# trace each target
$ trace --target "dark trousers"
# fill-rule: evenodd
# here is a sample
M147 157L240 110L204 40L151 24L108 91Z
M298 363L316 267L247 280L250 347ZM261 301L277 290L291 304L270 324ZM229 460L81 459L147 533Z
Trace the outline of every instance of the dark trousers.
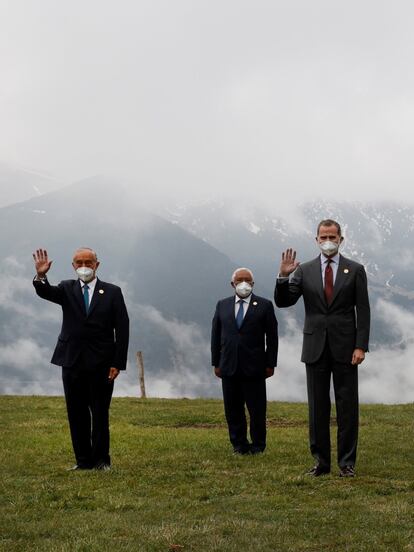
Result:
M109 410L114 384L108 380L109 369L101 368L89 369L80 359L75 366L62 368L62 376L71 435L76 462L81 467L90 468L102 463L110 464L109 447Z
M342 467L355 465L357 448L359 408L358 397L358 367L348 363L339 363L333 359L328 342L320 359L312 364L306 364L309 411L309 428L310 450L319 465L330 469L331 461L330 430L330 415L331 411L330 390L330 382L332 373L337 415L337 447L338 465Z
M252 443L251 445L254 450L263 451L266 445L266 384L264 378L248 378L241 375L235 375L222 378L222 384L225 414L228 426L230 440L234 449L243 451L248 450L250 446L247 437L247 424L245 412L245 404L247 407L250 418L250 435Z

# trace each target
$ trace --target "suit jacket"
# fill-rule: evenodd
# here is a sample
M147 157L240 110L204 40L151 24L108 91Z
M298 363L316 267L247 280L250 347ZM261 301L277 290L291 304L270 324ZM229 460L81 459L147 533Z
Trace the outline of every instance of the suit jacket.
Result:
M278 336L277 323L272 302L266 299L252 294L249 306L239 330L237 326L235 316L235 296L218 301L212 324L211 344L212 360L212 365L220 368L223 376L231 376L237 372L249 377L265 377L265 368L277 366Z
M302 361L306 363L314 363L319 359L324 349L327 337L333 358L338 362L346 363L351 362L353 352L356 347L368 351L370 320L370 310L365 269L362 265L340 255L338 269L335 281L332 301L328 306L324 294L320 256L313 260L300 265L289 280L283 281L277 281L275 291L275 302L278 307L288 307L296 303L303 294L305 310L305 319L303 333Z
M87 314L85 307L80 284L78 280L66 280L61 282L57 286L53 286L48 282L33 281L36 293L42 298L55 303L61 305L63 314L62 328L51 361L55 365L72 367L82 352L88 367L115 367L122 371L126 368L128 344L129 340L129 319L121 290L118 286L97 280L95 288Z

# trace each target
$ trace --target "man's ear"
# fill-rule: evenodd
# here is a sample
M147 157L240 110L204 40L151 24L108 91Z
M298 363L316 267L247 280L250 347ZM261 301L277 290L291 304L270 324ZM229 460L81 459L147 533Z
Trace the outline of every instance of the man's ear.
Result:
M344 238L342 235L340 238L340 243L342 243L344 239Z
M95 272L98 268L100 264L100 263L98 260L96 263L95 270Z
M235 287L234 282L231 282L231 285L234 289Z

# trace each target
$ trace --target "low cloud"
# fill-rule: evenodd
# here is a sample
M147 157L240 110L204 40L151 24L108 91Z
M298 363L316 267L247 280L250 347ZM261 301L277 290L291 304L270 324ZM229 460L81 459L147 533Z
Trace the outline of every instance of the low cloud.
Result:
M286 333L280 338L279 343L278 366L275 371L275 375L267 380L267 394L269 400L302 402L306 400L306 381L305 368L304 364L300 362L300 358L302 345L302 331L293 316L289 314L286 319L287 325Z
M140 318L143 322L152 326L156 332L168 338L170 364L167 370L154 376L149 373L146 374L146 387L147 395L151 397L177 398L182 397L192 398L206 396L217 396L219 392L219 384L215 381L210 364L210 345L199 326L194 323L185 323L173 318L166 318L159 310L149 305L130 305L128 310ZM130 393L130 385L125 381L118 384L116 391L117 396ZM138 396L138 385L136 387Z
M380 299L375 306L374 315L386 322L389 328L397 338L397 345L390 347L379 346L367 355L366 363L360 367L360 396L362 402L377 403L406 403L414 401L414 371L412 365L412 361L414 353L414 314L401 307L384 300Z
M59 368L50 365L51 348L39 343L39 335L46 332L50 324L59 324L61 315L54 305L49 305L45 303L36 305L37 300L30 277L27 273L27 268L14 255L3 259L0 263L0 316L1 328L0 351L0 365L2 372L2 379L0 383L0 394L26 394L53 395L62 393L61 372Z
M35 334L40 323L52 322L51 327L60 322L60 311L53 306L37 309L33 302L33 291L30 281L18 274L25 272L16 259L8 257L0 265L0 299L5 318L3 324L3 341L0 345L0 364L3 374L0 390L2 394L62 394L60 369L49 364L57 326L50 345L44 346L44 336ZM134 324L158 335L168 361L161 371L146 370L146 386L148 396L172 398L187 397L221 397L221 382L214 377L210 362L210 344L202 328L195 323L186 323L173 318L168 318L151 305L134 304L125 284L125 291L131 317ZM380 298L373 306L373 318L386 324L393 337L394 346L373 345L365 361L359 369L360 381L360 399L362 403L406 403L414 401L414 371L411 366L414 353L414 314L404 308ZM286 332L280 339L279 362L274 377L267 380L268 400L293 401L307 401L305 367L300 361L302 342L302 330L291 312L286 312ZM129 363L127 373L120 376L116 382L115 394L119 396L139 396L139 388L135 365Z
M0 304L2 309L10 313L19 315L26 326L31 321L37 324L40 320L45 321L55 321L60 319L60 313L54 308L50 306L44 306L44 308L36 308L33 302L33 298L35 294L31 278L27 276L27 268L15 257L10 256L2 260L0 264Z
M395 337L396 345L387 347L379 345L373 346L363 363L359 368L359 394L361 403L382 403L389 404L408 403L414 401L414 371L412 367L412 359L414 355L414 314L401 307L381 299L373 306L373 316L386 322ZM286 333L280 338L279 364L274 377L268 380L268 396L270 400L293 401L307 401L305 365L300 360L302 345L302 330L293 317L287 319L288 325Z
M21 338L8 345L0 347L0 362L6 364L12 368L23 369L31 365L35 365L42 361L47 350L46 348L40 346L31 339Z
M50 395L62 394L61 373L59 367L51 366L49 362L50 354L50 350L37 344L33 339L25 338L20 338L6 345L0 346L0 366L7 366L7 371L3 370L3 375L0 387L0 394L16 394L25 395L29 394Z

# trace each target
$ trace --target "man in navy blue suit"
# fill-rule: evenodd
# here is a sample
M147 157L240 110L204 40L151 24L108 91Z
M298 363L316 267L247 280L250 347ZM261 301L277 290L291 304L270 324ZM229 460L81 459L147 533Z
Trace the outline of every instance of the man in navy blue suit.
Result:
M76 463L72 469L93 469L110 470L109 439L109 409L115 380L121 370L126 368L129 333L129 320L121 289L117 286L99 280L95 275L99 265L96 253L92 249L84 247L75 252L72 264L78 279L65 280L55 287L49 283L46 275L52 264L46 250L38 249L33 255L36 271L36 276L33 282L36 292L40 297L61 306L63 315L62 327L51 362L62 367L62 374L68 417Z
M262 453L266 446L266 378L273 376L277 360L278 342L277 323L272 302L252 293L254 284L253 273L248 268L239 268L233 274L231 284L235 291L235 295L219 301L213 318L211 340L212 363L216 377L222 378L223 399L230 440L236 454ZM249 412L251 444L247 438L247 425L245 411L245 404Z

